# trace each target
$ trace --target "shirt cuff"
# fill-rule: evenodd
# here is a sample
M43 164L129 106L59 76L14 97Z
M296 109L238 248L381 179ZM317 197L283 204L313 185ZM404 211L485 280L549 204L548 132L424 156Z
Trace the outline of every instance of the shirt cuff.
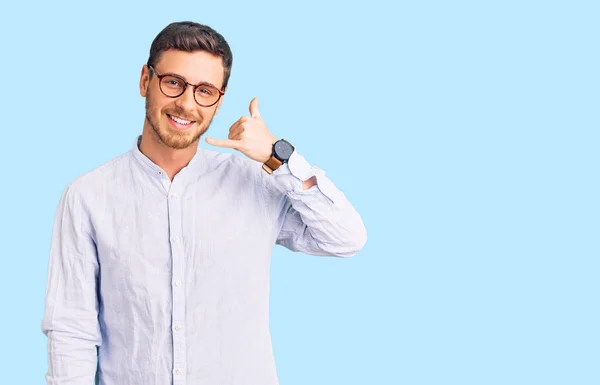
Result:
M303 156L294 151L290 157L287 163L283 164L276 170L272 174L280 187L290 196L314 196L319 194L319 192L326 196L332 203L335 202L339 191L325 175L325 171L315 166L310 165ZM303 187L303 182L314 176L317 179L317 184L306 190Z

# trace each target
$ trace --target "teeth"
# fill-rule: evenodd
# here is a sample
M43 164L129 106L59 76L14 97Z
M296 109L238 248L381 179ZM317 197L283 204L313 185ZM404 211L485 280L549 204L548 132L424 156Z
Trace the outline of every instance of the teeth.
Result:
M186 125L191 123L191 121L185 120L182 119L171 115L169 116L175 121L181 124L182 124Z

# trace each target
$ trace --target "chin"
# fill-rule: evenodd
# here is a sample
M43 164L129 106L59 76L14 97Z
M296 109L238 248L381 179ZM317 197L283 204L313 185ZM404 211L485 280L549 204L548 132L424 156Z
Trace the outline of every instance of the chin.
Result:
M190 135L185 135L168 133L161 137L161 141L167 146L171 148L178 149L184 149L188 147L194 143L198 139L194 140L194 136Z
M200 137L207 130L201 130L186 132L179 132L175 130L169 128L165 130L161 130L158 135L162 143L163 143L168 147L175 149L185 149L199 141Z

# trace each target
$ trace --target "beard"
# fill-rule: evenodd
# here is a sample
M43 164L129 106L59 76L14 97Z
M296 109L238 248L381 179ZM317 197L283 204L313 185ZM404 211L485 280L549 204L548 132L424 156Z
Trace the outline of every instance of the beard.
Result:
M186 113L183 109L175 105L167 114L178 116L185 119L194 120L193 126L195 125L194 131L179 132L169 127L167 122L166 126L161 126L159 121L154 118L157 114L157 109L152 101L152 96L149 89L145 101L146 119L153 131L155 139L166 146L175 149L184 149L196 143L199 139L208 129L214 116L214 112L206 124L204 120L190 119L190 114Z

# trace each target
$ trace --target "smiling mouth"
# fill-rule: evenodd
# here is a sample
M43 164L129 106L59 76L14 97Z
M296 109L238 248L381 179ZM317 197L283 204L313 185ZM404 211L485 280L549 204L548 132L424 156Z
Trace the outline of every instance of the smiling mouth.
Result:
M180 128L184 129L190 127L196 121L187 120L168 114L167 115L167 116L169 120L176 128Z

